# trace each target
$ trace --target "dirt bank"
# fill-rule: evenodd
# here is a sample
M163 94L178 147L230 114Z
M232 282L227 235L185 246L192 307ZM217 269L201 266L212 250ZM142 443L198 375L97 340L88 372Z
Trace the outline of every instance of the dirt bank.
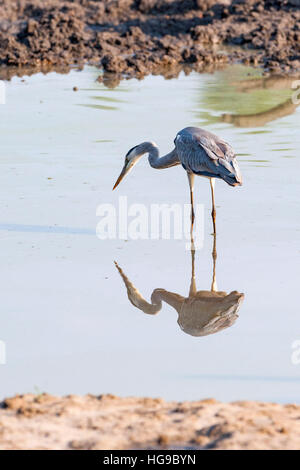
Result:
M212 400L193 402L167 402L160 399L140 398L119 398L111 395L95 396L71 396L60 398L44 394L19 396L5 400L0 406L0 449L164 449L180 448L207 449L300 449L300 406L247 402L241 402L226 404Z
M0 65L48 70L52 67L88 63L101 65L108 74L142 77L150 73L163 73L176 75L183 66L197 70L212 69L230 61L238 60L249 64L262 66L266 71L290 73L300 68L300 0L112 0L0 0ZM20 73L19 69L13 68L13 73ZM224 45L235 46L224 50Z

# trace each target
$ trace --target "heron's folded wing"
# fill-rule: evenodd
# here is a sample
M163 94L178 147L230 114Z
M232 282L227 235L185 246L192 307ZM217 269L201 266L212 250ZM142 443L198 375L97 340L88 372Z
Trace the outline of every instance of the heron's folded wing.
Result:
M233 150L230 145L222 141L217 141L213 139L208 135L201 135L179 134L176 140L176 146L181 157L182 162L187 169L195 173L203 174L207 174L218 177L236 177L235 159L235 155Z

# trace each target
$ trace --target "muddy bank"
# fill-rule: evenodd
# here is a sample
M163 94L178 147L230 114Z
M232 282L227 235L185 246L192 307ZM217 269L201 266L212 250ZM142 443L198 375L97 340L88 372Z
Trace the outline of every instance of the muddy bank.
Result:
M199 70L212 70L229 62L238 60L256 66L262 66L266 71L289 73L300 69L300 0L157 0L9 0L0 0L0 65L11 66L13 73L20 73L20 67L48 70L52 67L89 63L102 66L106 74L141 78L150 73L163 73L174 77L183 67Z
M8 399L1 403L0 414L0 449L163 449L189 448L200 449L300 449L300 406L271 404L254 402L240 402L225 404L211 399L195 402L167 402L161 399L141 398L119 398L112 395L92 396L70 396L61 398L44 394L18 396Z

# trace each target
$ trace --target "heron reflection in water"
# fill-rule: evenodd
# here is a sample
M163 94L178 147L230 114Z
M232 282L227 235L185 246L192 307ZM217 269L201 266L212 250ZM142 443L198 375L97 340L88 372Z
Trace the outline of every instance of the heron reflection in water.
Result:
M237 313L244 298L244 294L234 291L228 294L225 292L217 290L216 273L216 260L217 256L216 245L216 236L214 236L214 240L212 256L213 260L213 269L211 289L207 291L203 290L197 291L195 275L195 251L191 249L191 261L192 267L190 288L188 297L184 297L178 294L162 289L155 289L151 296L151 303L147 302L140 292L136 288L116 262L114 262L123 280L126 287L129 301L137 308L146 314L155 315L161 310L163 301L173 307L178 312L178 323L181 329L186 333L192 336L198 337L213 334L232 326L238 317Z

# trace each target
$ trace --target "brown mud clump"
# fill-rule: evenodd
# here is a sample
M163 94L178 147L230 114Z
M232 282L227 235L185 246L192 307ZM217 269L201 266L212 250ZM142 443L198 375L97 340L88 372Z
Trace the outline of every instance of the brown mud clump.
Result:
M300 406L253 402L247 401L231 403L224 403L211 399L192 402L168 402L161 399L145 398L119 398L113 395L85 396L70 395L65 397L57 397L46 394L33 395L27 394L7 399L0 403L0 450L38 449L65 450L71 449L90 450L167 449L223 449L244 450L255 449L298 450L300 445Z
M174 76L182 69L209 70L222 66L228 62L239 61L250 65L261 66L267 71L279 73L290 73L300 70L300 1L294 0L149 0L0 0L0 66L12 66L13 74L23 67L42 70L87 63L102 66L106 75L141 78L150 73Z

